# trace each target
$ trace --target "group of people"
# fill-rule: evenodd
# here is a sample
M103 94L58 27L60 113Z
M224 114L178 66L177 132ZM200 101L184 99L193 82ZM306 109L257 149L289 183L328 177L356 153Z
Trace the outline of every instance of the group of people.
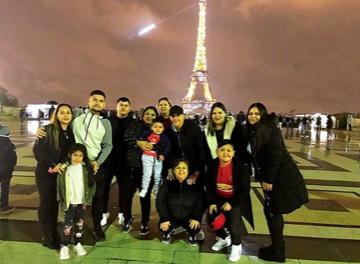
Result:
M109 194L112 181L115 176L118 188L118 221L124 233L132 231L132 203L134 195L138 190L141 207L141 220L140 235L148 235L149 229L151 195L156 196L156 208L159 215L159 229L163 243L170 243L175 229L181 226L188 232L188 245L195 245L204 237L201 228L203 214L207 214L208 223L218 237L212 248L215 252L231 246L230 261L239 261L242 249L241 225L244 218L254 227L250 193L250 177L254 172L256 180L260 182L264 195L264 212L272 241L271 245L260 249L258 255L260 259L285 262L284 226L283 215L292 212L308 201L304 180L286 148L280 131L272 118L268 118L267 110L261 102L251 105L246 115L246 124L238 122L228 114L224 104L217 102L211 107L208 122L202 130L192 119L186 119L183 109L177 105L172 106L170 100L165 97L158 100L157 107L149 106L145 108L139 121L131 116L131 100L121 96L116 103L116 110L109 115L101 115L106 105L106 97L103 91L95 90L90 93L87 109L73 109L69 104L59 104L53 113L50 124L38 130L33 152L38 163L35 174L40 197L38 214L43 233L43 244L49 248L60 249L60 259L69 259L69 245L73 243L77 255L85 255L86 251L81 244L85 210L88 205L92 205L93 235L98 242L106 239L102 226L106 226L110 214L108 210ZM57 233L58 205L64 210L64 224L61 236Z

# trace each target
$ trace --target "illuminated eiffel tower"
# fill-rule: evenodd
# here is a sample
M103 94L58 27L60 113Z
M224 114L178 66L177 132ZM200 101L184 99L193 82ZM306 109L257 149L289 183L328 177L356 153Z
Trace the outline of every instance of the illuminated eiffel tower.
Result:
M185 113L198 114L206 113L210 111L211 106L215 101L210 92L208 80L208 76L206 58L206 49L205 45L206 31L206 10L207 0L199 0L199 21L197 35L197 43L196 48L195 61L193 71L189 88L187 93L185 97L182 101Z

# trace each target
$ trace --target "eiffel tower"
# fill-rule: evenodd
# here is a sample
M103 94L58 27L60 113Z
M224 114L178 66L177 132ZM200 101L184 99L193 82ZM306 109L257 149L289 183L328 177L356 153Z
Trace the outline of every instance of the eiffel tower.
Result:
M197 43L196 48L195 61L190 84L188 91L185 97L182 101L183 106L185 113L196 114L202 114L206 113L210 111L211 106L215 101L210 92L208 80L208 76L206 58L206 49L205 45L206 31L206 10L207 0L199 0L199 21L197 33Z

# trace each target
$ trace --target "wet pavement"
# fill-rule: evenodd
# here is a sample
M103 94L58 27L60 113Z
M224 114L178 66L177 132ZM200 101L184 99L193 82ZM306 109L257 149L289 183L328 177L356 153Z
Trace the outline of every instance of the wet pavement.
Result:
M329 133L324 130L319 131L313 130L302 133L298 129L282 130L288 149L304 176L309 192L310 202L293 213L285 216L285 236L287 247L288 263L307 263L360 262L360 131L341 131L333 130ZM37 121L20 122L16 121L3 121L2 124L8 125L11 130L11 138L17 148L18 162L11 184L10 201L17 209L9 215L0 215L0 263L31 263L57 263L58 253L41 246L39 242L41 238L37 217L38 195L34 177L35 162L32 151L35 138L34 134L39 125L45 124ZM128 234L121 232L117 220L117 188L115 183L112 188L110 205L111 211L110 224L106 228L107 242L95 243L90 233L91 221L88 214L86 221L87 225L84 240L89 253L86 257L75 257L66 263L218 263L227 262L224 253L213 253L210 248L215 238L204 223L207 239L198 247L190 247L182 240L183 234L178 235L176 241L170 245L160 244L156 225L158 220L154 207L152 207L149 235L142 237L138 233L140 222L138 195L134 199L135 215L134 230ZM267 263L256 258L258 248L269 241L268 232L262 209L263 196L259 184L252 181L252 198L255 221L255 230L246 224L242 227L248 234L244 239L244 250L240 263Z

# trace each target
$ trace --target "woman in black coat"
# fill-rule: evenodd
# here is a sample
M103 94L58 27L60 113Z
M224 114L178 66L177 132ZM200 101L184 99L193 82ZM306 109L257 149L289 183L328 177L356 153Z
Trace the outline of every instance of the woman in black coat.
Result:
M144 150L152 150L153 145L147 141L137 140L146 130L149 130L154 119L158 117L158 113L155 107L149 106L145 108L140 121L133 119L128 125L124 133L124 138L126 153L126 168L121 168L125 170L123 182L124 190L123 196L124 206L124 221L122 224L123 231L127 233L131 231L133 218L132 213L132 207L133 197L137 189L141 189L142 171L142 164L141 157ZM147 235L149 232L149 228L148 223L150 219L151 199L151 192L148 192L145 197L140 197L141 211L141 220L140 235Z
M269 118L266 107L260 103L254 103L249 108L247 113L248 151L251 153L253 165L255 169L255 178L259 181L264 192L264 211L272 242L270 246L259 249L258 257L262 259L272 261L285 262L285 246L283 236L284 223L282 214L286 214L290 213L308 201L308 195L303 177L297 167L294 161L288 152L280 131L273 120Z
M67 104L59 104L52 116L50 124L46 125L44 128L46 132L46 137L36 140L33 150L35 157L38 163L35 171L36 181L40 198L40 202L38 210L38 216L42 231L43 231L43 245L54 250L60 248L60 240L57 231L58 210L57 193L57 171L61 169L61 163L65 163L67 160L67 153L68 149L75 141L73 133L70 127L70 123L72 120L72 107Z
M165 179L161 185L156 200L156 207L160 218L159 227L162 237L162 243L169 244L172 238L172 235L177 227L182 226L188 232L188 244L192 246L197 246L197 239L199 232L202 232L200 224L204 209L204 203L203 199L202 188L199 184L190 184L186 181L189 175L189 163L184 159L177 159L174 163L172 170L175 179Z
M237 261L240 259L242 247L241 246L242 239L241 234L242 216L253 226L253 217L250 196L250 175L248 166L234 157L235 153L233 144L231 140L224 140L219 142L217 150L217 154L218 158L215 159L208 165L206 177L206 187L209 203L209 218L211 219L214 214L222 212L225 216L225 225L229 232L222 227L215 231L217 238L217 242L212 246L212 250L219 251L226 247L232 245L229 261Z

